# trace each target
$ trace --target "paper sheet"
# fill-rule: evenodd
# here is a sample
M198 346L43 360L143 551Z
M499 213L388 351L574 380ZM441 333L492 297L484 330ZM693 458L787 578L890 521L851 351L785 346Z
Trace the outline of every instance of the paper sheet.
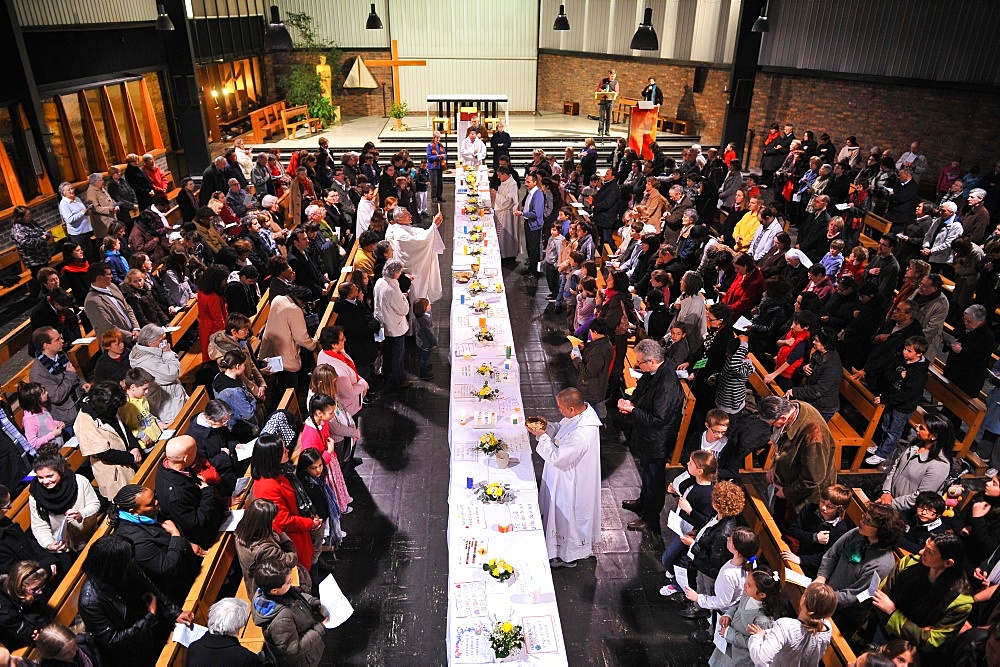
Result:
M804 588L808 587L812 583L812 579L785 566L784 574L785 576L785 580L795 584Z
M173 641L187 648L194 642L198 640L203 636L208 633L208 628L194 623L190 628L183 624L176 624L174 630L172 637Z
M835 208L842 211L847 209L850 208L850 204L846 203L835 204Z
M331 573L319 585L319 594L320 600L327 612L329 619L323 624L327 628L336 628L345 622L353 613L353 607L344 595Z
M674 566L674 575L676 584L675 588L682 592L689 587L688 572L686 568L679 566Z
M736 322L733 326L733 329L739 331L744 331L748 329L751 324L751 320L747 319L745 316L741 316Z
M59 542L63 541L64 534L67 522L67 518L64 516L61 522L59 527L53 536L54 541Z
M880 579L877 572L872 574L872 579L867 590L860 593L856 596L859 603L863 603L867 600L872 598L875 592L877 591L880 584Z
M635 379L638 379L642 377L642 372L637 370L633 368L629 368L628 370L631 377Z
M241 509L233 509L235 510L230 510L219 529L220 532L233 532L239 524L242 519L245 511Z
M174 436L177 430L174 429L168 429L161 431L160 440L168 440Z
M728 647L728 641L724 637L720 635L720 628L717 622L713 627L713 641L716 647L721 653L725 654Z
M547 653L555 653L559 651L552 616L524 616L521 623L525 639L525 649L528 654Z
M277 373L283 371L283 359L279 356L269 357L267 366L272 372Z
M486 583L482 581L473 581L471 582L458 582L453 584L451 588L451 596L454 602L454 611L455 617L488 616L486 589Z
M71 345L88 345L97 339L95 337L82 337L72 341Z
M247 443L240 443L235 446L237 460L242 461L251 458L257 439L255 438Z
M242 477L237 479L233 495L236 496L240 495L246 489L250 482L250 477Z
M77 448L79 445L78 437L74 436L64 443L64 447L71 448Z
M168 333L170 333L181 330L179 326L167 326L169 327L164 327L164 331Z
M577 347L583 344L584 341L577 337L568 334L567 338L573 348Z
M668 513L667 522L667 527L677 535L685 535L693 529L693 525L681 518L678 512L672 510Z

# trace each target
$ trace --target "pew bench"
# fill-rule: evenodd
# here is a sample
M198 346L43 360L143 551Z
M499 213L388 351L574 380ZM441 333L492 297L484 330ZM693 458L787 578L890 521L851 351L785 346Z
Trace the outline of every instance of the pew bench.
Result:
M890 221L872 212L868 212L863 221L859 236L859 243L871 251L878 247L878 241L882 235L888 234L891 230L892 225Z
M285 139L290 139L295 137L297 130L301 127L305 127L309 133L322 131L322 120L310 116L308 106L302 105L283 109L280 112L281 120L285 135Z
M935 402L959 418L964 425L965 433L957 433L954 455L958 458L967 458L975 464L980 473L987 467L971 450L986 414L986 406L980 397L971 397L957 387L932 365L925 388ZM923 415L927 409L922 406L917 409L916 414Z
M16 247L12 246L0 252L0 275L7 274L10 276L7 285L0 284L0 299L4 299L15 292L27 286L31 279L31 273L22 262Z
M846 399L862 416L865 427L864 433L860 433L838 412L829 420L828 425L837 445L835 457L835 461L838 471L847 472L842 465L842 447L856 447L857 451L850 467L849 472L853 473L866 472L876 473L880 472L877 467L870 470L861 470L867 447L871 445L884 411L884 405L875 403L875 396L860 382L852 378L845 368L840 386L840 395L842 400Z

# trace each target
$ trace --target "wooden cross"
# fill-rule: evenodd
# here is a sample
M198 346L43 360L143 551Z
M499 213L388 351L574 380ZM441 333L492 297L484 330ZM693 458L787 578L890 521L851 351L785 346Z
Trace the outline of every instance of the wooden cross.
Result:
M377 67L384 66L388 66L392 68L392 72L394 95L395 104L399 104L401 100L400 96L399 79L399 67L406 66L426 66L426 60L399 60L398 51L398 44L396 39L392 39L391 44L391 60L374 60L365 62L367 65Z

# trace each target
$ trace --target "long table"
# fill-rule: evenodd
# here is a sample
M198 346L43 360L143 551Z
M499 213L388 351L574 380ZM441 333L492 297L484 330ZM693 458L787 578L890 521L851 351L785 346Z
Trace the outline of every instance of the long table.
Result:
M430 109L432 104L437 104L437 116L453 118L462 107L474 107L478 109L488 117L497 117L499 103L503 105L505 125L509 125L509 103L508 96L503 94L434 94L426 96L426 108L425 108L427 127L431 126L431 116Z
M510 621L524 628L526 645L516 660L518 664L567 665L567 659L538 506L538 490L519 388L519 372L500 264L499 247L492 214L478 220L483 227L481 243L471 240L469 234L476 222L462 211L469 193L462 171L456 177L456 209L452 265L453 299L451 310L451 390L449 442L451 451L449 496L448 665L495 663L488 636L497 622ZM507 483L517 496L509 504L481 503L471 488L481 482ZM508 443L510 462L505 470L498 467L496 459L474 449L480 437L490 432ZM478 277L488 290L476 296L469 294L468 285L455 283L454 272L470 268L474 261L479 262ZM495 581L483 569L482 564L499 556L514 567L515 577L502 584ZM480 401L472 395L487 379L476 371L486 363L495 373L488 383L501 391L498 401ZM481 167L478 177L480 202L490 202L486 169ZM474 338L482 316L493 335L493 343L482 343ZM490 304L486 314L476 313L472 305L480 300ZM510 527L510 532L500 532L500 527Z

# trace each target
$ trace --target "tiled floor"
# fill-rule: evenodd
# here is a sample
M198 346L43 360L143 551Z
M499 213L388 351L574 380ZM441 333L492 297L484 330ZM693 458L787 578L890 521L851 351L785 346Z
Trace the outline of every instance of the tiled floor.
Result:
M445 664L448 449L446 429L448 405L447 329L450 288L446 280L445 295L434 307L434 318L438 324L440 349L434 354L435 381L418 382L396 401L382 399L365 409L362 420L364 465L359 469L360 477L348 481L356 510L344 518L346 537L335 576L357 611L342 627L327 634L328 664ZM638 495L639 480L634 460L618 437L609 430L602 441L602 543L599 554L571 570L556 570L553 574L570 665L686 665L704 663L711 651L688 642L685 636L697 627L676 615L680 607L658 595L663 582L659 541L624 529L631 517L619 504ZM505 267L509 309L522 373L522 394L527 414L540 413L558 420L553 396L574 380L566 340L553 331L565 318L544 317L546 289ZM535 456L536 469L540 472L542 461Z

